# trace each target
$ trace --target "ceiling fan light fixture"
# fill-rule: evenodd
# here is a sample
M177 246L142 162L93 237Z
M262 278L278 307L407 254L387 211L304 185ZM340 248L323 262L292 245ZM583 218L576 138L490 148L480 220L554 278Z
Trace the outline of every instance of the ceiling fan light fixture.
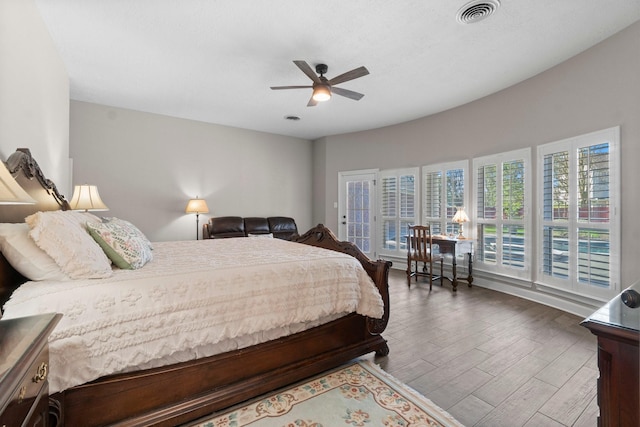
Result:
M328 69L327 64L316 64L316 73L308 63L302 60L293 60L294 64L314 83L311 85L271 86L271 90L296 89L303 89L312 88L312 95L307 104L307 108L315 106L320 102L328 101L332 97L332 93L357 101L361 99L364 95L354 91L334 86L343 83L368 75L369 71L363 66L357 68L341 74L328 80L324 75Z
M321 102L329 100L331 97L331 90L329 85L321 84L316 84L318 85L314 85L313 95L312 96L313 100L318 101L316 102Z

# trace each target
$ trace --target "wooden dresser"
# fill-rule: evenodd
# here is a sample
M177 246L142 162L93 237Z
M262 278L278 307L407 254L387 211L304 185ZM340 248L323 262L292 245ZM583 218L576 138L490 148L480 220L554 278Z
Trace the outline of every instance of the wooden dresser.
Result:
M47 314L14 319L0 320L0 427L29 426L48 426L48 384L47 380L49 369L48 337L62 316L58 314Z
M640 326L640 307L633 308L626 306L619 295L582 322L598 339L598 363L600 374L598 381L598 401L600 412L598 423L599 427L612 426L640 426L640 396L639 367L640 363L639 348Z

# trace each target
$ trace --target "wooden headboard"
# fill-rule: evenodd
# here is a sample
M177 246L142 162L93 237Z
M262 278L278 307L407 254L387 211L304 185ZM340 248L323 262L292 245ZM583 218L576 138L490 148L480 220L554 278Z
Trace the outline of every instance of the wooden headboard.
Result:
M6 223L9 222L13 223L24 222L24 218L29 215L39 211L58 210L60 209L65 210L69 209L69 205L64 196L60 194L55 184L50 180L45 177L37 162L33 158L29 149L25 148L20 148L11 154L5 163L9 171L24 190L36 200L36 204L28 205L13 205L0 207L0 222Z
M19 148L6 161L7 168L22 188L37 201L33 205L8 205L0 206L0 223L17 223L24 222L24 218L38 211L63 210L69 209L69 204L59 192L55 184L45 177L37 162L33 158L29 149ZM10 265L0 253L0 309L15 289L27 280Z

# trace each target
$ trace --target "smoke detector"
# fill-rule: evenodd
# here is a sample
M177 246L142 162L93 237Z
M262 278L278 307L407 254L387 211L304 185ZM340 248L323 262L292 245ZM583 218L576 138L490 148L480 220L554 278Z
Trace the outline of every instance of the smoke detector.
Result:
M456 20L461 23L466 24L476 23L492 15L500 5L499 0L476 0L466 4L461 8L458 11L456 15Z

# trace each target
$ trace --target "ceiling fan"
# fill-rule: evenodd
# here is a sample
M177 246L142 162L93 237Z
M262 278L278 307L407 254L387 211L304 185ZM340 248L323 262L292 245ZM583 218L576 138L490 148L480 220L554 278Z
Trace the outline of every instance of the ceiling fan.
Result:
M301 86L272 86L271 90L313 88L313 93L307 105L308 107L315 106L319 102L325 101L330 99L333 93L355 100L360 100L364 95L360 93L342 88L334 87L335 85L361 77L369 74L369 71L363 66L352 70L337 76L329 80L324 75L328 69L327 64L317 64L315 68L317 73L304 61L298 60L293 60L294 64L313 81L313 85Z

